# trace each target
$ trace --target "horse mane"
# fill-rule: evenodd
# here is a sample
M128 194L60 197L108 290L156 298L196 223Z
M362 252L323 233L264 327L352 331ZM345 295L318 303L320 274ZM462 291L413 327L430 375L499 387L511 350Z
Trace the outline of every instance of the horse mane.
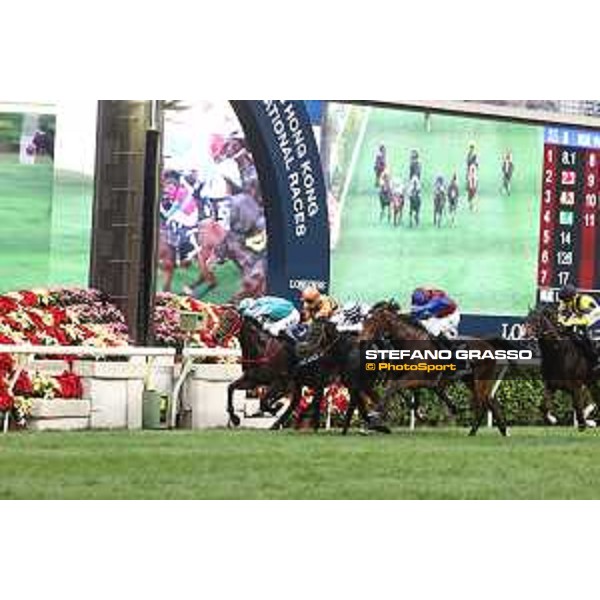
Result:
M403 324L413 330L417 333L426 336L429 340L431 336L427 329L420 322L413 319L410 314L404 313L398 313L398 318Z

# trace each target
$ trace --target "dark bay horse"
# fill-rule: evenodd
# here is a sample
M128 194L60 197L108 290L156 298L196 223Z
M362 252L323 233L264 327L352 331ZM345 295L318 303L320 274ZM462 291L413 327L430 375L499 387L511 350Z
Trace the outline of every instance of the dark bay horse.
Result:
M260 324L252 319L241 315L234 306L226 308L221 318L221 324L218 330L218 335L230 335L235 336L239 339L242 355L242 376L228 386L227 409L231 425L236 427L240 425L240 419L235 413L233 400L235 391L240 390L253 390L260 387L267 387L267 394L261 398L261 411L275 413L277 409L274 403L279 398L293 392L291 377L293 365L293 348L283 340L272 336L263 330Z
M320 358L305 365L299 365L293 345L290 341L273 337L263 330L257 322L247 317L242 317L235 308L230 307L222 318L223 322L232 324L225 326L230 335L236 335L239 339L242 351L242 376L228 387L227 410L231 424L238 427L240 420L234 412L233 395L236 390L251 390L263 385L267 387L267 393L261 400L261 410L276 413L280 406L276 403L282 396L290 396L290 402L287 408L271 428L278 429L285 426L300 403L303 387L314 389L312 422L313 430L318 431L320 424L320 410L325 388L329 383L340 375L340 369L350 360L354 360L360 369L360 355L351 355L349 346L345 344L338 348L341 338L334 323L324 323L322 346L325 354ZM379 426L373 415L369 415L362 397L357 397L356 403L364 420L371 428L390 431ZM349 388L352 394L358 392ZM348 378L342 377L343 381L347 382ZM334 356L333 347L337 348Z
M502 169L502 190L507 196L511 196L512 180L514 172L514 165L511 152L507 152L503 158Z
M594 372L595 360L584 346L558 324L556 308L550 305L543 305L530 312L525 322L526 335L538 339L542 361L541 371L544 382L544 395L542 405L542 411L545 423L553 425L558 422L551 410L551 401L556 391L561 390L568 392L571 396L578 426L581 431L586 430L587 424L584 407L584 396L586 391L591 394L595 404L599 407L600 393L597 384L598 375Z
M450 220L451 225L455 224L457 209L458 209L459 195L459 190L457 182L457 177L455 173L448 187L447 193L448 205L448 209Z
M387 215L387 222L391 222L391 208L393 193L390 176L386 171L381 178L381 185L379 189L380 211L380 222L384 220Z
M360 339L364 341L385 340L392 345L394 349L410 349L411 343L418 342L420 351L434 351L440 349L426 330L412 323L407 316L398 313L395 306L384 303L375 307L365 321ZM496 361L492 359L471 361L466 374L460 377L468 386L471 392L471 404L473 412L473 422L469 435L474 436L482 425L487 409L492 412L496 425L503 436L509 434L501 408L491 393L496 379ZM410 373L393 381L393 385L401 389L419 389L428 388L434 390L445 384L445 376L437 372L423 373L416 377ZM470 340L468 344L470 350L493 351L494 347L482 340Z
M444 215L445 211L446 201L447 196L443 181L436 183L434 194L434 226L441 228Z
M421 188L419 179L414 175L409 185L409 206L410 210L409 219L411 228L414 226L419 227L421 204Z

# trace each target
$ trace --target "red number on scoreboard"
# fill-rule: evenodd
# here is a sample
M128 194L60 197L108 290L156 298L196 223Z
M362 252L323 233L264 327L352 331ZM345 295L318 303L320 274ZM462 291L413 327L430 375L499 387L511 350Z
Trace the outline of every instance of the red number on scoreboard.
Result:
M561 175L561 181L562 185L575 185L576 181L576 172L574 171L563 171Z

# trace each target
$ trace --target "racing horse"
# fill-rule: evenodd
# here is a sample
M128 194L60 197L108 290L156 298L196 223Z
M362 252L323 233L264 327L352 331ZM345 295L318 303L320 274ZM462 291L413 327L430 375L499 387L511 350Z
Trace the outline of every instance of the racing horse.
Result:
M382 341L396 349L414 350L416 342L420 351L434 351L440 348L425 329L412 323L409 316L400 314L393 303L382 303L374 308L363 324L363 330L359 338L363 342ZM496 377L496 360L489 358L470 361L465 372L459 374L460 379L466 383L471 392L471 405L473 413L473 420L469 435L476 435L483 422L487 410L491 411L496 425L503 436L508 435L507 425L500 407L492 392ZM419 389L428 388L434 391L447 384L447 377L437 372L428 373L422 372L416 377L409 371L407 375L395 380L394 385L400 389ZM468 345L470 350L493 351L495 347L482 340L469 340ZM355 410L351 400L349 412Z
M267 333L256 320L240 314L234 306L227 307L221 322L228 324L225 330L227 335L234 335L238 337L242 352L242 376L228 386L227 408L230 424L237 427L240 423L240 419L235 413L233 399L235 391L255 389L260 386L267 386L267 392L261 399L261 411L275 414L281 406L276 400L288 394L292 398L287 408L271 428L275 430L284 426L298 406L301 400L303 387L309 387L314 390L312 424L316 432L320 426L320 409L326 385L339 373L339 362L334 363L329 359L315 361L306 365L298 365L294 346L289 339L276 338ZM325 344L329 352L339 339L335 325L328 322L322 331L327 338ZM357 405L366 422L377 429L377 424L367 412L364 403L358 397ZM342 351L348 357L345 346Z
M401 184L396 187L392 188L391 205L392 215L394 228L402 224L403 215L405 200L405 194L403 186Z
M551 305L541 305L529 312L524 324L526 336L537 339L541 354L541 370L544 383L544 394L541 408L544 420L547 424L554 425L558 422L551 409L551 402L556 391L563 390L570 394L579 430L584 431L588 425L584 407L584 394L587 392L592 395L595 405L599 407L600 393L597 384L598 375L594 372L595 358L585 346L583 341L579 341L561 327L557 320L557 309Z
M502 190L507 196L511 196L512 184L512 180L514 172L514 164L512 158L512 154L508 151L503 158L502 169Z
M410 227L419 226L421 205L421 187L419 178L417 176L413 176L410 183L409 190L409 217Z
M445 210L447 195L444 185L444 180L440 177L436 181L434 193L434 226L440 228L441 228Z
M476 163L474 163L469 166L467 174L467 193L469 204L471 211L474 211L476 207L476 202L478 191L478 168Z
M235 336L239 339L242 355L241 363L242 375L228 386L227 409L230 425L236 427L240 425L240 418L235 414L234 393L239 390L253 390L259 387L267 387L267 393L260 399L260 411L275 414L280 407L274 403L279 398L290 393L300 395L300 390L292 389L291 372L293 365L293 347L284 340L270 336L255 319L241 315L235 306L225 306L217 332L218 336Z
M456 174L454 174L447 191L448 209L449 217L451 225L454 225L456 220L456 215L458 207L459 197L459 191L457 182L457 178Z
M384 172L381 177L381 185L379 189L380 211L380 222L382 222L387 215L388 224L391 220L391 207L393 196L393 192L390 175L386 172Z
M246 297L257 297L266 294L266 225L264 211L254 196L246 193L240 193L230 198L229 231L220 223L212 219L201 221L198 228L198 245L200 249L198 256L199 270L199 278L193 283L185 288L186 293L194 296L199 285L206 284L199 296L200 298L217 286L217 279L214 270L214 262L230 260L237 266L241 274L241 288L231 297L230 302L235 303Z

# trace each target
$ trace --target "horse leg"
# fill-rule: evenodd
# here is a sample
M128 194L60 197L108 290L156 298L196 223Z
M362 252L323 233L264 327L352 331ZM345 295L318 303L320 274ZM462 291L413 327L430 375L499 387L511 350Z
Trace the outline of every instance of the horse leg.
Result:
M285 427L289 421L292 415L299 405L301 400L301 396L302 388L294 385L291 392L291 396L289 405L283 413L271 427L270 430L277 430L281 429Z
M235 413L234 405L233 401L234 397L234 392L237 390L243 390L252 389L254 385L245 373L242 376L228 386L227 401L227 412L229 416L229 423L234 427L239 427L241 420Z
M324 383L319 383L316 391L313 397L312 427L314 432L316 433L319 431L321 422L321 405L324 395Z
M350 394L350 401L344 417L344 420L342 430L342 435L347 435L351 422L352 417L357 407L359 402L358 395L358 391L353 387L349 388Z
M554 391L549 388L548 385L545 385L542 399L542 403L541 407L544 421L547 425L556 425L558 422L557 418L552 414L551 409L551 404L554 392Z
M454 402L449 396L446 390L447 385L442 383L441 385L434 390L438 398L445 404L449 411L452 417L456 417L458 414L458 409Z
M487 403L480 393L478 382L474 382L471 388L471 405L473 416L472 426L468 436L475 436L482 425L485 416Z
M579 386L571 391L578 429L580 431L586 431L587 425L584 413L582 398L583 386Z

